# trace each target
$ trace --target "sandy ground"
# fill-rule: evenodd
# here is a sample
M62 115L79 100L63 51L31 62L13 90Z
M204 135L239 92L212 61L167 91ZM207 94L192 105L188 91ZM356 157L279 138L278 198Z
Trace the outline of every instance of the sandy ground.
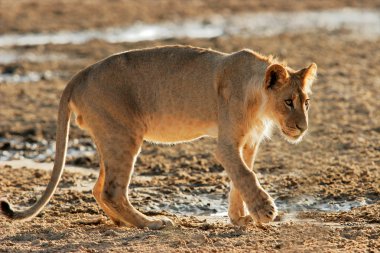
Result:
M136 165L136 170L131 189L131 200L138 209L150 215L168 215L178 223L177 227L160 231L144 230L113 225L96 203L90 189L97 176L97 158L92 156L69 160L68 163L88 168L88 172L66 171L58 189L52 200L39 216L29 222L13 223L0 217L0 252L24 252L37 251L60 252L103 252L108 251L153 252L274 252L377 252L380 247L380 105L380 64L379 39L371 40L356 39L346 36L346 31L327 32L322 30L316 33L285 34L264 38L244 36L220 37L212 39L176 39L129 43L110 44L99 40L80 45L56 45L26 46L1 49L16 51L23 54L51 55L64 54L66 58L35 62L25 60L7 64L0 64L0 73L22 74L32 71L62 72L62 76L33 83L11 84L0 84L0 151L38 151L42 142L54 140L57 109L60 95L68 79L80 69L113 53L130 49L170 44L187 44L229 52L247 47L265 54L273 54L287 61L290 66L301 68L315 61L319 67L318 79L313 88L309 133L299 145L288 144L275 133L272 140L262 144L255 168L263 187L275 197L281 211L277 221L262 227L251 225L245 228L232 227L225 216L219 213L222 209L217 203L225 204L228 190L228 178L212 156L216 141L209 139L173 146L145 144ZM138 20L150 23L209 15L217 13L227 15L250 11L290 11L310 9L316 10L349 6L375 9L380 7L379 1L293 1L274 1L270 5L263 1L205 1L113 1L102 7L99 1L83 1L80 6L70 1L14 1L2 0L0 4L0 34L83 29L131 24ZM36 165L29 169L18 166L7 166L5 161L0 166L0 196L6 197L20 207L30 206L44 189L49 179L49 172ZM83 139L89 136L72 124L70 139ZM5 141L15 138L38 146L20 146ZM206 198L199 202L199 195ZM331 203L338 203L334 210Z

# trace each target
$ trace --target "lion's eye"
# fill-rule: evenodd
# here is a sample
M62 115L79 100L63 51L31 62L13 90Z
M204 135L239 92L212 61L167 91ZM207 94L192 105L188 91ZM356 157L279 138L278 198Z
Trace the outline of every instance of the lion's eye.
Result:
M292 108L294 107L292 99L289 99L285 100L286 105Z
M310 99L307 99L305 102L305 106L307 110L309 109Z

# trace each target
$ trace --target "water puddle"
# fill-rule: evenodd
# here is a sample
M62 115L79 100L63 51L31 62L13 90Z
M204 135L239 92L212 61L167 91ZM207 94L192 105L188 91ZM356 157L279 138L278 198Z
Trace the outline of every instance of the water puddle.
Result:
M6 34L0 36L0 47L51 44L82 44L92 40L102 40L110 43L133 42L151 40L181 38L212 38L222 36L240 35L245 36L272 36L284 33L294 33L315 32L321 29L331 31L348 30L354 38L361 39L374 39L380 37L380 11L375 10L355 9L344 8L346 9L315 11L287 12L276 12L248 13L228 16L224 17L220 16L212 16L207 18L190 20L185 20L177 22L165 22L154 24L137 23L127 27L116 27L100 30L93 29L89 30L71 32L69 31L62 31L55 33Z
M328 212L337 212L350 211L351 209L375 203L373 200L363 198L354 200L318 200L311 197L306 197L302 199L304 200L291 199L285 202L286 201L275 200L276 205L279 211L284 212L286 217L285 220L293 220L297 218L294 214L305 211ZM218 212L210 213L211 216L222 217L228 217L227 208L227 201L224 203L226 206L219 208Z
M63 72L53 72L49 70L42 72L33 72L19 73L17 65L14 66L10 65L4 68L0 73L0 84L8 84L31 83L38 82L44 80L50 80L60 78L67 78L67 73ZM0 63L5 65L12 64L20 62L41 63L41 62L58 61L66 60L69 56L62 54L38 54L30 52L24 52L10 51L0 50Z
M51 172L50 171L52 170L54 164L50 162L48 163L44 163L36 162L30 159L25 159L21 160L5 161L0 161L0 166L10 166L14 168L36 169L38 169ZM82 174L86 176L92 175L96 175L100 172L98 170L76 166L65 165L65 171Z
M29 83L33 83L45 80L49 81L55 79L67 78L68 75L64 72L58 72L47 71L43 72L29 72L21 74L5 73L0 73L0 84L14 84ZM1 54L0 57L1 59Z
M174 214L181 215L189 215L187 216L195 215L200 216L216 215L219 213L227 213L227 199L226 195L220 194L195 194L179 192L174 193L176 194L170 194L160 201L149 201L146 206L144 206L145 211L155 212L159 212L164 211ZM132 188L133 193L134 192L138 199L151 198L161 190L159 189L150 188L150 187L148 188ZM132 180L139 180L139 175Z
M291 199L286 201L280 200L275 201L277 206L279 210L289 213L293 212L306 211L312 211L333 212L349 211L353 208L359 207L374 203L371 199L360 198L353 200L344 200L346 199L338 200L320 200L310 196L305 197L296 199Z
M0 161L4 161L21 160L29 159L37 162L41 162L50 161L54 160L55 150L55 141L48 141L44 140L38 141L26 141L22 138L16 138L12 139L0 138ZM67 153L66 160L70 162L84 157L89 159L90 161L94 159L96 152L95 146L92 143L91 139L85 138L77 139L69 140Z
M27 61L25 62L37 63L48 62L61 61L69 59L69 56L65 54L52 53L50 54L42 54L30 52L22 52L14 51L6 50L8 51L2 50L0 50L0 64L9 64Z

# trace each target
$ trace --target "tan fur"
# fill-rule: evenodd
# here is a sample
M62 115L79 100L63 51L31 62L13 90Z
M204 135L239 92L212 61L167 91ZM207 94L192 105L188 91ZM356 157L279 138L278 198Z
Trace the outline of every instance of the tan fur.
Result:
M307 112L305 104L312 77L316 75L316 64L297 72L285 66L249 50L228 54L206 49L182 46L169 46L147 49L130 51L114 55L91 66L77 74L65 89L62 98L68 100L60 108L67 106L66 111L73 111L76 115L78 124L89 132L97 146L100 156L100 174L93 192L98 203L114 222L120 225L129 224L139 227L146 227L157 229L174 224L168 219L155 219L145 216L133 207L128 199L128 187L136 158L139 152L143 140L162 143L174 143L193 140L203 136L210 136L218 139L215 155L224 167L231 181L229 215L232 222L238 225L244 225L253 219L259 223L272 221L278 213L273 200L260 185L252 168L255 155L261 141L269 132L272 125L277 125L289 140L295 142L301 138L307 127ZM13 212L13 218L27 218L37 214L50 198L35 203L37 212ZM57 139L60 144L65 139L65 132L58 129ZM287 106L284 101L290 98L294 99L294 109ZM56 150L60 156L57 160L64 159L63 145ZM68 119L61 117L58 124L65 125ZM48 194L55 190L56 184L49 185ZM53 171L54 182L58 180L56 175L59 171ZM244 203L249 211L249 215L245 212ZM4 201L3 212L8 208Z

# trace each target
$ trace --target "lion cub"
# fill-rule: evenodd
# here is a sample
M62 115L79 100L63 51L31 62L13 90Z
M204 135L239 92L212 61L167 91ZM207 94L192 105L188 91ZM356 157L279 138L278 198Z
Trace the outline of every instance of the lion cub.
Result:
M7 217L15 219L26 219L37 215L50 199L62 174L66 153L70 115L74 111L78 125L89 132L97 146L100 158L100 175L92 191L98 203L112 220L118 225L130 224L140 228L146 227L157 229L174 225L168 218L154 219L146 216L133 207L128 198L128 189L135 161L144 140L161 143L173 143L193 140L203 136L209 136L217 138L215 155L225 169L231 181L231 189L229 197L229 216L232 223L238 225L244 225L253 220L258 223L270 222L276 217L277 210L273 200L261 186L252 168L255 155L262 139L267 135L273 125L277 126L287 140L294 142L300 141L308 127L309 92L317 70L315 63L308 67L297 71L275 62L272 58L263 56L249 50L243 50L230 54L223 53L211 50L186 46L166 46L154 48L129 51L113 55L83 70L73 77L63 92L59 106L55 162L51 179L42 197L30 209L23 211L13 211L7 201L1 201L1 210ZM245 213L244 202L248 210L250 214Z

